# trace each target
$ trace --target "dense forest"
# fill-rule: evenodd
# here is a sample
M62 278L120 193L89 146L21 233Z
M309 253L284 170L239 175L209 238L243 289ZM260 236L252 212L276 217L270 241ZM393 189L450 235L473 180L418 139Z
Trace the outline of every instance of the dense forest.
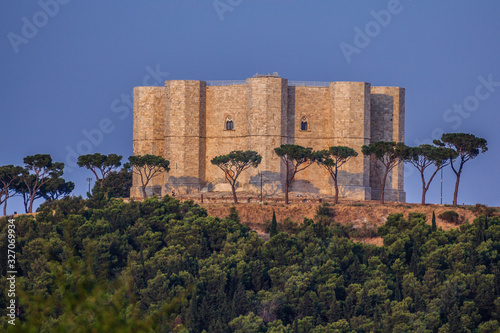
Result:
M169 196L127 203L119 199L105 199L103 195L87 200L77 197L68 197L41 205L36 216L16 216L17 288L18 320L16 326L8 325L6 289L7 217L0 220L0 240L2 269L0 281L1 330L16 332L321 332L498 332L500 325L500 217L483 215L446 232L426 221L423 215L416 213L406 217L391 214L377 232L384 239L382 247L352 241L342 227L334 221L332 206L321 206L315 219L273 226L272 237L266 241L240 222L235 208L228 217L221 219L208 216L205 210L189 201L182 202Z

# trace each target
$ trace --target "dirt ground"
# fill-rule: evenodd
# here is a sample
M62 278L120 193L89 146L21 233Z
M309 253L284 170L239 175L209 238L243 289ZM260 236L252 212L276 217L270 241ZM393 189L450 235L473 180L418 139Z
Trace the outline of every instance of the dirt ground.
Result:
M238 194L239 202L236 207L242 222L264 236L263 226L266 220L270 220L274 209L278 222L288 217L295 222L301 223L304 218L314 218L318 206L325 202L330 203L335 214L334 220L342 224L353 223L354 226L380 226L384 224L389 214L402 213L407 218L410 212L424 213L427 217L427 223L431 224L432 212L435 212L437 225L445 230L458 227L457 225L441 220L437 216L445 211L452 210L458 213L461 222L472 221L478 216L465 206L438 205L434 204L423 205L417 204L386 202L383 206L377 201L354 201L342 200L334 206L332 198L322 198L297 194L290 197L292 202L286 206L282 197L270 197L264 199L262 205L258 196L244 195ZM210 193L204 195L202 204L200 194L182 197L179 199L191 199L206 209L209 215L222 218L228 216L231 205L233 207L231 193L219 193L215 195ZM380 237L358 240L364 242L379 245L383 244Z
M192 200L206 209L209 215L221 218L228 216L231 207L236 206L241 222L249 226L265 239L269 238L264 229L264 224L272 219L273 209L279 223L288 217L295 222L300 223L306 218L314 219L318 206L326 202L330 204L334 213L335 222L346 224L352 223L354 227L378 227L384 224L389 214L402 213L406 219L409 213L413 212L426 214L427 224L431 223L432 215L435 211L437 226L445 230L458 227L458 225L441 220L438 215L446 211L452 210L459 214L460 223L467 221L471 222L478 216L471 210L472 206L458 206L431 204L424 205L408 203L387 202L382 206L379 201L362 201L342 200L337 204L333 204L333 198L297 193L290 193L290 204L285 205L283 196L264 197L261 203L259 195L247 193L238 193L238 205L233 204L232 194L228 192L211 193L186 195L175 198L182 200ZM382 241L381 237L354 239L361 242L382 246ZM496 207L496 215L500 215L500 208Z

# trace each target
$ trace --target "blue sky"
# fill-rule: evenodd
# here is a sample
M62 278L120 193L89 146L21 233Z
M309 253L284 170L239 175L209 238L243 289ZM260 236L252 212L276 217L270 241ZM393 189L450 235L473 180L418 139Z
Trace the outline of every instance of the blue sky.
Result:
M84 1L63 0L3 1L0 5L0 110L2 129L0 133L0 165L22 165L23 156L39 153L50 153L55 160L67 163L65 178L76 183L75 195L87 192L86 178L92 176L89 171L72 167L78 151L117 153L127 158L132 152L132 111L130 104L133 86L162 85L164 80L179 79L212 80L244 80L256 73L279 72L281 76L293 80L326 81L366 81L373 85L406 87L406 144L417 145L440 135L443 131L472 133L488 140L489 151L466 164L460 187L458 203L500 205L500 139L498 127L500 123L500 1L395 1L211 0L134 1L130 0ZM420 176L408 166L405 184L408 202L419 202L421 193ZM455 175L447 168L444 174L443 202L451 204ZM440 203L440 188L438 178L428 191L428 202ZM8 212L22 211L18 198L9 203Z

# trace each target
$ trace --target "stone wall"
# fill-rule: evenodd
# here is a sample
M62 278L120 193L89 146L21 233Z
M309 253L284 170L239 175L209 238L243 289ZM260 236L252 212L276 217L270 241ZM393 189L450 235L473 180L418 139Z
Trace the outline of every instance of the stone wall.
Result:
M371 200L370 177L370 163L368 158L363 156L361 152L361 147L366 144L370 144L370 84L363 82L334 82L330 84L330 97L332 102L333 108L332 116L334 125L333 130L337 137L335 145L351 147L358 153L357 157L353 158L344 166L339 174L339 182L343 185L342 190L342 196L365 200Z
M225 191L230 189L221 170L209 162L213 157L228 153L233 150L255 150L263 157L258 169L249 168L238 179L238 190L260 192L260 170L264 177L264 193L275 194L284 189L284 167L273 149L283 143L297 144L317 150L336 145L352 147L360 154L343 166L339 172L340 196L355 199L369 200L378 196L380 192L370 172L370 160L361 154L361 145L380 140L404 141L404 89L395 87L374 87L364 82L333 82L327 87L289 86L287 79L272 77L247 78L246 84L221 86L208 86L202 81L167 81L164 87L139 87L134 90L134 154L156 153L162 155L171 162L171 171L162 178L155 179L153 185L161 188L161 194L168 194L173 189L181 193L190 193L200 191ZM327 171L315 163L297 175L291 191L315 193L322 195L333 195L333 184ZM390 178L389 200L404 201L403 167L395 169ZM224 125L229 116L234 124L233 130L227 130ZM137 196L139 184L135 176L132 195ZM301 122L304 118L307 122L307 129L301 130Z
M371 124L372 128L371 133L372 142L381 141L385 141L404 142L404 125L405 103L405 92L404 88L394 87L379 87L371 87ZM404 184L404 165L402 162L399 166L395 167L388 176L385 193L385 199L389 201L405 201ZM372 173L370 183L372 190L372 199L380 199L380 187L378 178Z
M133 136L133 155L145 155L147 154L163 156L165 142L163 134L163 130L165 126L165 118L164 111L166 107L167 98L165 89L162 87L135 87L134 92ZM164 184L163 176L159 176L152 179L148 185L150 188L148 192L152 194L160 191ZM139 178L134 175L133 180L133 185L131 192L131 197L142 197L140 189L142 185Z
M304 147L313 147L315 150L326 149L334 144L335 139L331 114L331 108L328 87L316 87L294 86L289 88L289 101L293 100L289 109L290 126L288 128L288 134L290 139L288 143L300 145ZM329 173L322 167L316 164L313 164L297 174L291 189L293 191L314 193L324 195L333 195L333 189ZM307 122L307 130L301 130L301 124L304 117Z
M206 119L206 155L204 155L206 168L206 181L207 191L225 187L219 185L226 183L223 172L216 166L210 163L211 159L218 155L222 155L234 150L247 150L247 118L246 95L247 90L245 85L236 85L232 86L211 86L207 87ZM234 124L234 130L226 130L225 123L227 117L231 117Z
M170 171L165 176L166 189L164 189L168 194L173 188L181 193L188 193L201 190L205 183L205 173L206 167L205 158L199 158L206 155L206 83L201 81L167 81L165 87L168 100L166 104L164 134L165 144L164 157L171 162Z

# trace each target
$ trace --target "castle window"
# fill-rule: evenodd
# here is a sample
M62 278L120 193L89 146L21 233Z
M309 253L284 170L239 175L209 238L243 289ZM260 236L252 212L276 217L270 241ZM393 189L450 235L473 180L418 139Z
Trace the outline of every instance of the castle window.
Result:
M302 117L301 122L301 123L300 127L301 131L305 131L309 130L307 118L306 117Z
M231 116L229 116L226 118L225 125L225 129L228 130L234 130L234 124Z

